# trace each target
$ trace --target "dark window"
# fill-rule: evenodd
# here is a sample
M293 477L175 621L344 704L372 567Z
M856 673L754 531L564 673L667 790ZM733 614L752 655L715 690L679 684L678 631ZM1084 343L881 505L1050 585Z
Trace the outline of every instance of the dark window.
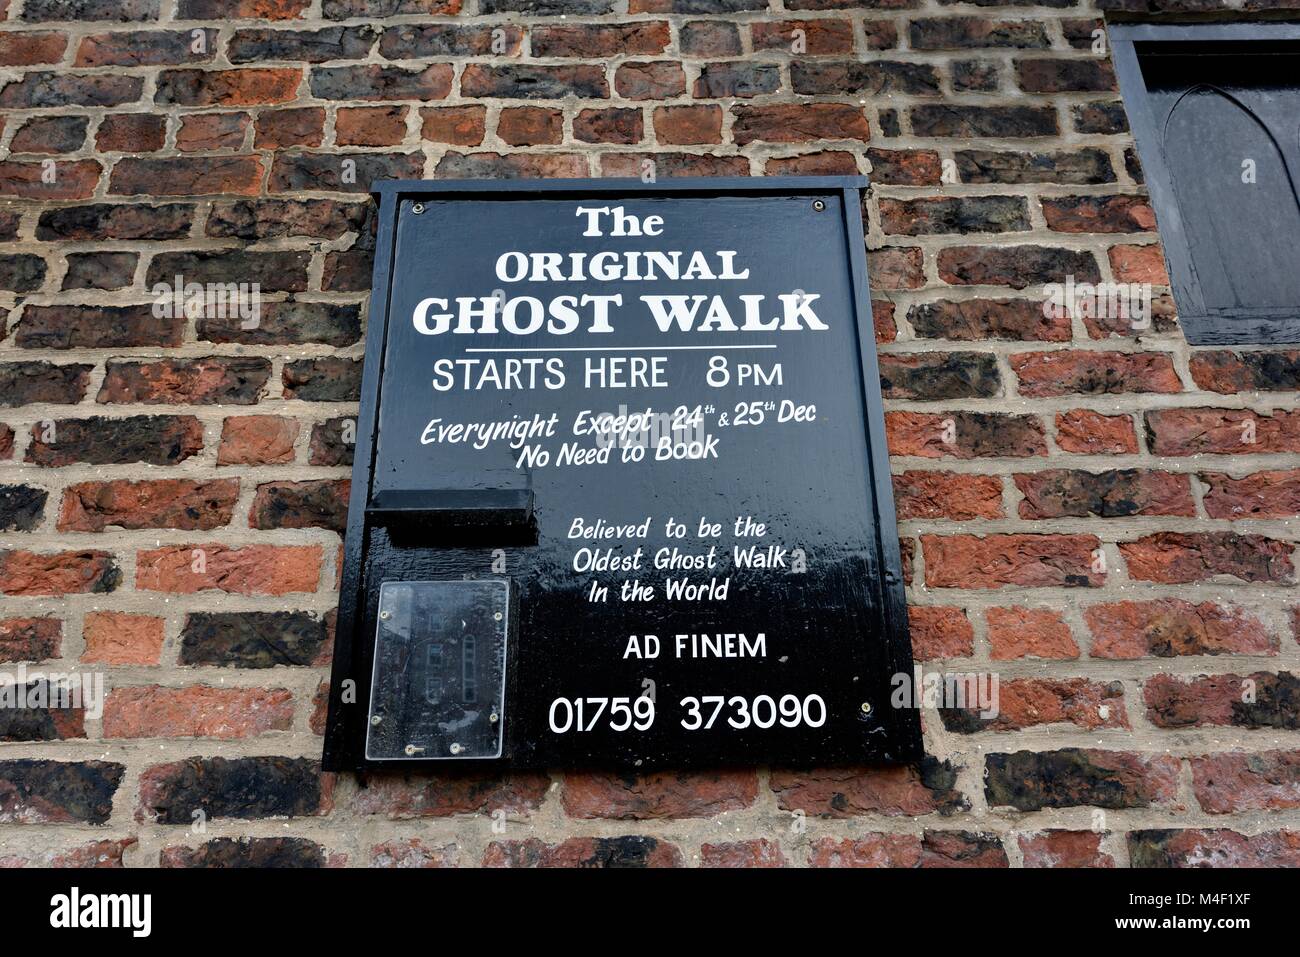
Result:
M1226 24L1222 25L1112 25L1110 29L1122 89L1166 253L1174 297L1185 336L1192 344L1300 342L1300 95L1300 24Z

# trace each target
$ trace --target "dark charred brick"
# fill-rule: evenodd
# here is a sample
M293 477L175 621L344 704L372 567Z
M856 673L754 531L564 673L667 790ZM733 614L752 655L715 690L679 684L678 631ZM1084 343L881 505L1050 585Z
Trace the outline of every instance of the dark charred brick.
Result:
M114 107L139 101L143 88L143 77L108 74L79 74L63 72L31 72L23 75L21 79L9 82L0 91L0 109L42 109L66 107Z
M288 869L323 868L326 863L325 851L320 845L308 839L299 837L228 838L223 837L208 841L196 848L181 846L166 846L160 854L159 866L166 868L209 868L230 869L253 868L284 868Z
M134 416L123 418L96 417L55 420L53 442L45 442L45 427L39 422L32 428L32 440L27 451L26 462L58 468L78 461L96 465L142 463L156 465L174 465L201 451L203 443L203 427L194 416Z
M751 97L777 91L781 86L780 71L777 65L773 64L728 61L728 62L704 64L694 84L693 93L694 98Z
M44 509L49 493L43 489L21 485L0 485L0 531L30 531L40 524L44 515Z
M653 55L663 53L671 39L668 22L663 21L636 21L627 23L591 24L538 25L530 28L530 47L533 57L575 57L598 59L621 55Z
M373 249L355 246L351 249L327 253L322 276L322 290L329 292L370 292L373 270Z
M1209 351L1193 353L1190 364L1193 379L1200 388L1223 394L1252 391L1275 391L1288 392L1300 390L1300 350L1279 351Z
M258 284L263 292L285 291L298 292L307 289L307 269L312 255L308 251L284 250L260 252L237 249L161 252L150 261L145 284L151 288L157 284L172 285L176 276L182 276L185 284ZM236 315L235 321L244 321Z
M327 645L328 633L325 622L305 612L205 612L187 614L181 634L179 664L256 669L263 669L281 666L309 666L316 662Z
M566 178L587 176L587 162L585 156L577 153L519 154L504 154L493 152L467 154L449 150L440 161L436 171L438 178L469 179Z
M929 235L953 233L998 233L1031 229L1025 197L1007 196L985 196L981 197L927 197L905 200L882 198L879 202L882 229L888 234Z
M879 112L879 123L882 135L888 137L897 137L901 135L901 127L898 110L892 109L881 109Z
M40 288L43 283L47 270L47 264L42 257L32 254L0 254L0 289L17 293L28 293Z
M140 804L136 815L138 820L187 826L193 823L192 812L203 811L208 820L226 818L250 820L274 817L296 817L321 814L329 808L329 797L322 785L319 763L307 759L273 756L231 759L196 757L146 768L140 776Z
M159 19L160 0L27 0L23 9L22 20L30 22L83 22L96 21L141 22Z
M1094 59L1065 59L1060 57L1049 59L1033 59L1017 60L1015 65L1019 86L1027 92L1040 93L1081 92L1103 92L1116 90L1116 82L1113 69L1108 60Z
M59 686L42 678L26 683L24 690L27 707L18 707L12 704L0 710L0 741L15 742L51 741L86 737L84 707L72 707L66 688L61 691ZM11 685L15 694L19 686Z
M176 69L163 71L159 74L155 102L161 105L180 106L242 106L283 103L294 99L302 78L301 68L248 68L225 70Z
M1143 689L1148 719L1157 727L1175 729L1207 726L1229 726L1253 729L1300 730L1300 676L1287 672L1258 672L1248 675L1226 674L1184 679L1170 675L1157 675L1146 681Z
M558 65L513 65L495 66L480 64L468 64L461 79L461 94L470 98L534 99L557 99L569 96L584 98L608 98L609 91L603 67L592 64Z
M185 323L184 317L155 317L151 305L115 307L107 306L41 306L27 305L15 333L16 343L23 348L51 349L110 348L149 346L156 347L174 347L180 345Z
M937 185L941 182L942 167L938 153L930 150L888 150L871 148L866 152L871 164L872 177L875 182L883 184L916 186L927 185Z
M1041 301L1026 299L974 299L970 300L943 300L913 305L906 316L919 337L965 341L1000 340L1026 341L1031 340L1068 341L1072 335L1068 316L1045 317Z
M977 48L1047 48L1051 45L1044 23L1028 20L995 20L983 17L949 17L949 18L913 20L910 25L910 46L917 50L947 50Z
M1076 131L1085 134L1116 134L1127 132L1129 128L1125 109L1122 101L1098 101L1088 103L1076 104L1071 108L1072 121Z
M600 143L633 144L638 143L644 138L644 125L642 111L638 109L610 108L580 111L573 119L573 134L575 139L581 142Z
M76 152L85 142L89 118L83 116L55 116L51 117L33 117L17 130L10 143L10 153L58 154Z
M163 149L166 133L166 116L144 113L112 113L103 117L96 132L95 140L96 148L102 152L124 152L145 153Z
M417 100L422 102L445 99L450 92L453 76L452 66L444 63L420 68L408 68L370 64L357 66L319 67L312 68L309 81L311 93L314 97L329 100Z
M679 45L683 55L695 57L710 57L739 56L742 52L742 48L738 26L733 23L713 21L689 21L679 26Z
M1066 748L1047 752L1022 751L1004 754L995 753L986 755L985 793L990 806L1010 806L1022 811L1089 805L1108 809L1140 808L1169 803L1177 796L1179 760L1165 755L1146 755L1129 752L1092 749Z
M47 362L17 362L0 364L0 406L12 407L36 403L75 404L84 397L92 365L85 364L68 364L60 365Z
M359 305L288 301L263 303L258 324L252 328L243 328L245 323L238 315L222 317L201 317L197 324L197 335L202 340L219 343L239 343L260 345L316 342L339 346L349 345L360 340L361 333Z
M483 859L483 866L524 868L549 867L612 868L616 869L682 866L682 854L676 847L651 837L621 836L622 837L570 838L557 845L549 845L536 838L511 841L495 841L489 844Z
M292 146L319 147L323 141L325 112L321 107L304 107L260 111L255 121L255 135L254 144L257 149L282 149Z
M19 759L0 762L0 822L34 824L80 823L98 825L107 823L111 814L113 796L121 782L125 769L123 765L105 761L64 762L48 760Z
M898 93L919 96L938 96L941 92L938 75L932 65L889 61L811 61L796 59L790 65L793 92L812 95L826 94L841 95L852 93L877 95Z
M999 87L1001 71L1000 65L994 61L980 60L955 61L952 65L952 83L955 92L995 92Z
M296 360L285 363L282 372L285 398L309 401L336 402L354 402L360 399L361 364L359 360L334 357Z
M1094 473L1078 470L1054 470L1013 476L1016 486L1025 497L1019 506L1020 518L1043 519L1095 516L1105 518L1139 515L1172 515L1195 517L1195 506L1192 499L1189 476L1163 472L1126 469Z
M380 179L420 179L423 173L424 158L420 153L390 154L361 152L357 153L319 153L277 154L272 165L268 189L272 192L295 193L302 191L317 191L366 193L373 181ZM345 166L345 161L351 161L352 166Z
M1249 836L1227 829L1154 829L1129 831L1126 836L1131 866L1135 868L1228 867L1295 867L1300 865L1300 844L1293 831L1268 831Z
M216 194L254 195L259 191L263 172L262 159L258 156L182 156L158 158L128 157L118 160L110 176L109 193L114 195L193 196Z
M10 618L0 620L0 662L38 662L58 657L61 649L62 623L55 618Z
M10 242L16 240L22 217L21 211L14 209L0 210L0 241Z
M910 355L888 353L880 357L881 389L886 398L897 399L935 400L958 398L990 398L1001 394L1001 382L995 357L985 353L925 353Z
M258 63L270 61L294 61L317 62L365 58L381 31L369 24L356 26L340 26L317 30L242 29L235 32L228 43L227 56L231 63Z
M1016 289L1043 283L1062 282L1071 275L1079 282L1099 282L1102 277L1092 253L1060 248L1026 245L1010 247L967 246L946 248L940 251L937 261L940 276L945 282L962 285L1006 285Z
M461 11L462 0L323 0L322 15L328 19L349 19L359 17L383 18L401 15L455 15ZM481 9L481 13L487 13L487 9Z
M641 176L650 168L658 178L720 176L749 176L749 164L745 157L673 153L642 154L620 153L603 153L601 159L602 175L609 177L628 177Z
M250 517L250 526L258 529L305 528L319 527L342 532L346 525L350 482L346 480L310 480L299 482L280 482L266 483L258 486Z
M1053 183L1068 185L1089 185L1115 182L1116 178L1108 154L1101 149L1085 148L1074 151L1047 153L983 150L958 150L954 156L962 183L983 184L993 183L1014 184Z
M805 175L810 176L843 175L857 175L859 171L856 158L852 153L838 150L829 150L821 152L787 157L773 157L767 160L765 167L765 175Z
M332 418L313 427L310 440L310 464L326 466L352 465L356 431L356 417L345 416Z
M896 455L915 455L928 458L954 457L960 459L987 457L1028 457L1045 455L1047 451L1043 425L1036 416L970 412L934 413L891 412L885 417L891 452ZM953 440L951 444L944 442L945 422L950 419L953 426Z
M599 15L612 13L614 9L613 0L480 0L480 14L523 13L535 16L564 16Z
M379 47L380 55L391 60L407 60L449 56L518 55L524 31L514 24L503 24L499 26L440 23L421 23L391 26L385 29ZM493 52L494 36L499 28L502 42L500 52Z
M220 404L247 405L256 403L270 376L272 363L266 357L215 356L199 359L107 360L104 381L95 401L102 403L185 404Z
M1028 138L1054 136L1058 133L1056 110L1050 107L1018 106L969 106L945 104L915 106L910 112L914 134L924 137L994 138Z
M43 241L162 240L178 239L187 235L193 218L193 206L181 204L157 206L130 203L85 205L43 210L38 221L35 238Z
M63 290L90 289L115 290L125 288L132 284L139 254L128 252L91 252L68 254L68 265L62 285Z
M206 223L206 235L218 238L235 238L251 242L299 236L328 239L335 239L347 233L360 230L368 214L367 203L351 203L322 199L289 200L266 199L214 204Z

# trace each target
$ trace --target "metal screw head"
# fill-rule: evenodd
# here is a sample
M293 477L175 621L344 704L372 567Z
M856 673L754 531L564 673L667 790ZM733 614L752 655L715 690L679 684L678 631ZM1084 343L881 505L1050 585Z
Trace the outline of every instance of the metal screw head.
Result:
M374 726L381 724L382 720L381 716L376 714L371 717L371 724Z
M495 712L490 714L489 719L491 723L495 723L499 721L499 715Z
M498 621L502 620L503 616L501 612L495 612L494 615L494 619Z
M389 620L391 617L391 611L381 611L379 615L381 620Z
M820 212L825 210L826 206L825 202L821 200L815 200L813 203L814 210Z
M424 212L425 208L424 204L418 202L413 204L411 208L413 213L418 215Z
M454 755L460 753L462 749L461 745L453 742L449 748L450 753Z
M868 702L862 702L860 706L860 710L863 715L869 715L872 713L873 709L872 705Z

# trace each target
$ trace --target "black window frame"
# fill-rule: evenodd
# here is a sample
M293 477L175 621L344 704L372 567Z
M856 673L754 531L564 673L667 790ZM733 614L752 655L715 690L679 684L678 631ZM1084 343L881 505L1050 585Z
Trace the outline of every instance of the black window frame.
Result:
M1271 345L1300 343L1300 301L1295 306L1294 315L1250 318L1210 313L1193 267L1190 250L1171 175L1163 160L1161 142L1139 58L1141 48L1164 44L1238 44L1245 41L1300 41L1300 21L1264 21L1221 23L1140 23L1107 21L1113 61L1148 192L1156 215L1180 325L1190 345ZM1293 181L1300 185L1300 170L1287 163Z

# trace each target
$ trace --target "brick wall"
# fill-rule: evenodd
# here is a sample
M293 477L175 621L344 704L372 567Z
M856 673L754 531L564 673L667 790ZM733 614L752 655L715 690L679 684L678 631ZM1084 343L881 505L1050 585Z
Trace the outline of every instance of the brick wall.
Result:
M1043 317L1041 284L1062 279L1167 282L1110 61L1092 50L1101 14L1090 2L760 0L0 0L0 316L0 668L103 673L109 692L102 719L42 706L0 712L0 864L233 864L1055 865L1300 863L1300 603L1293 588L1300 498L1300 352L1187 347L1166 294L1141 334L1125 322ZM928 759L913 768L794 772L775 768L708 774L338 778L319 772L323 712L371 252L366 186L372 178L642 175L648 161L658 176L871 173L868 245L917 656L926 669L997 672L1002 714L924 711ZM154 317L149 289L180 274L188 281L259 282L267 300L261 322Z

